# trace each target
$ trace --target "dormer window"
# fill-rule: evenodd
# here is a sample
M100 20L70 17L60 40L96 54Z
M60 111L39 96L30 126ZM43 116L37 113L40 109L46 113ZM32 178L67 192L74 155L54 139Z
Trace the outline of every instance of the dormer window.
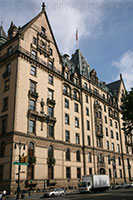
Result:
M41 27L41 33L44 37L45 36L46 30L44 27Z
M53 62L51 61L49 61L48 65L50 69L53 69Z
M35 59L37 58L37 52L36 52L33 50L32 49L31 56L34 60Z
M66 72L64 73L65 79L68 79L68 73Z
M74 77L73 81L75 85L77 85L77 81L78 82L76 77L75 79Z

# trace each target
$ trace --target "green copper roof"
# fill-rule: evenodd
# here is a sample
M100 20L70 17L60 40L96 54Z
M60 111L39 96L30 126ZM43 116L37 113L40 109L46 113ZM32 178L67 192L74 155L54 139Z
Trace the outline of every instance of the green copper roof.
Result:
M0 27L0 46L6 42L7 41L7 37L6 34L3 29L2 24Z
M1 37L7 39L7 37L5 31L3 29L2 24L0 27L0 39Z

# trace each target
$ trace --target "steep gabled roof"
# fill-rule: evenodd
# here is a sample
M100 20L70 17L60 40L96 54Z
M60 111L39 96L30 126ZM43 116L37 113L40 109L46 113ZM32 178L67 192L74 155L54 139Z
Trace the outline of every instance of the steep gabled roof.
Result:
M78 71L80 75L84 75L88 80L90 76L91 67L90 69L90 67L84 56L82 54L80 50L78 48L75 53L75 54L72 55L71 62L75 64L77 67Z
M59 55L61 61L60 53L55 39L51 26L47 16L47 14L45 10L46 9L42 9L42 11L36 16L31 20L20 28L20 30L22 33L26 31L39 17L43 14L45 15L49 28L54 41L57 51Z
M107 84L107 86L110 90L115 91L119 91L121 80L117 80L117 81Z

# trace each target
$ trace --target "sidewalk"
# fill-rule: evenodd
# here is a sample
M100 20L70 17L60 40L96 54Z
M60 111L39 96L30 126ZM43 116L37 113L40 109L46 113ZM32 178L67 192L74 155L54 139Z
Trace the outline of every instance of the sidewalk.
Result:
M28 200L37 199L41 199L43 196L44 192L40 192L36 193L38 192L34 193L36 192L31 192L31 193L30 197L28 193L25 193L24 196L25 196L24 199L26 200L30 199ZM76 194L80 193L79 192L78 190L67 190L65 193L65 195ZM15 200L16 199L16 195L7 195L6 198L7 199Z

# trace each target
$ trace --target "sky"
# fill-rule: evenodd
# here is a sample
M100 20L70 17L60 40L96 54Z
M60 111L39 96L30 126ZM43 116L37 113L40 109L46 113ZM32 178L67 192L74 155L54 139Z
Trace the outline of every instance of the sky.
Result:
M79 48L86 59L91 68L96 70L99 79L108 83L115 81L120 79L120 74L121 72L125 85L126 89L129 90L133 87L133 0L45 0L47 14L58 46L59 50L61 54L69 54L71 57L71 54L75 53L76 49ZM16 26L22 26L29 21L41 11L41 7L43 0L0 0L0 20L2 23L4 29L6 33L12 20ZM76 40L76 30L78 30L78 43Z

